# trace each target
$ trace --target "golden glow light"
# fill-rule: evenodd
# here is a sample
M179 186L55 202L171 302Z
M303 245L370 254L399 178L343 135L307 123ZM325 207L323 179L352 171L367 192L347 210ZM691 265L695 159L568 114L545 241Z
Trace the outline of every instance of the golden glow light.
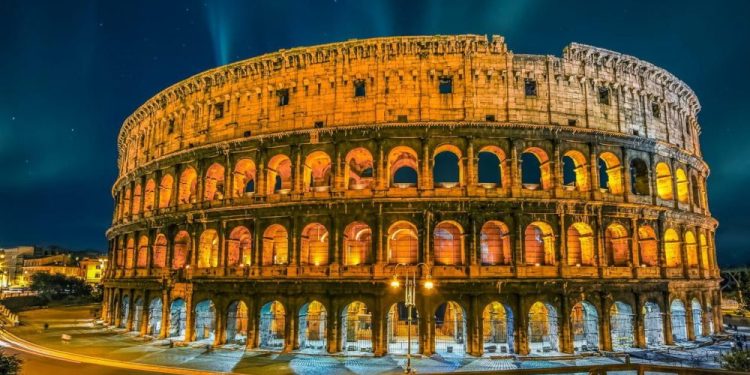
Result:
M390 283L390 286L394 288L396 288L400 287L400 283L398 279L394 276Z
M429 275L428 275L424 283L424 287L429 290L434 288L434 284Z

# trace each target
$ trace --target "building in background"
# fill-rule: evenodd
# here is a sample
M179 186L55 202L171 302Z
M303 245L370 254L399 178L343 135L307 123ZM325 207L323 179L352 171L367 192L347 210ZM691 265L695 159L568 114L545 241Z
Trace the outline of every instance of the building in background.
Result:
M23 270L24 260L34 256L37 249L33 246L17 246L19 247L0 249L0 288L6 288L18 286L22 285L23 275Z
M92 284L96 284L100 283L103 275L106 270L107 260L104 256L99 258L85 258L79 261L79 266L81 271L81 275L87 283Z

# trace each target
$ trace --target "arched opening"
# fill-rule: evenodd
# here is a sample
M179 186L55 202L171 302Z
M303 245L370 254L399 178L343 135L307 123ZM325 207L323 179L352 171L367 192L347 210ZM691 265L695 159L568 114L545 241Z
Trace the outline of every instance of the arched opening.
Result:
M610 308L611 341L613 350L618 351L626 350L630 348L634 347L634 338L635 334L634 327L634 322L635 318L632 307L628 304L620 301L615 301Z
M220 200L224 198L224 191L225 169L221 164L214 163L207 170L205 179L204 196L204 201Z
M700 337L705 336L703 329L703 320L702 307L700 301L696 298L694 298L691 303L691 313L693 325L693 330L695 337Z
M675 298L670 305L670 314L672 333L673 338L674 342L678 342L687 341L688 338L687 333L686 314L686 310L685 306L681 300Z
M306 226L303 230L301 236L301 246L300 263L303 265L316 265L314 266L328 265L329 259L329 234L327 230L322 224L317 223L313 223Z
M180 269L185 267L187 263L188 253L191 246L189 241L191 241L190 236L187 231L179 231L175 237L173 246L173 250L172 269Z
M125 253L123 241L122 237L121 236L117 242L116 253L116 258L115 260L117 268L121 268L125 266Z
M147 182L145 186L144 199L144 212L151 212L155 207L155 197L156 185L155 181L151 177Z
M150 336L159 336L161 331L161 325L163 305L161 298L157 297L153 298L149 304L148 317L148 324L146 334Z
M227 311L226 334L226 342L229 344L245 345L247 341L248 327L248 309L246 305L243 301L234 301L229 306Z
M288 262L288 232L284 227L278 224L273 224L266 229L263 236L263 242L262 265L286 265Z
M695 236L692 231L686 231L684 235L684 240L686 249L687 257L687 263L690 268L698 268L698 252L696 240Z
M266 194L275 194L273 193L285 194L290 192L292 188L291 173L291 160L286 155L278 154L271 158L268 163L268 174L266 182L267 188Z
M559 343L558 332L558 317L556 309L549 303L536 302L531 307L529 311L528 322L528 332L529 352L539 354L544 353L557 352Z
M214 342L215 334L216 310L214 304L211 300L204 300L196 304L194 311L195 327L195 341L202 341L204 340Z
M128 295L126 295L121 297L120 312L120 323L117 328L127 328L128 320L130 312L130 299Z
M328 191L331 185L332 181L331 167L332 167L330 156L324 152L320 151L314 151L307 156L305 160L303 174L303 185L306 191Z
M466 352L467 331L466 326L466 318L464 309L457 303L453 301L448 301L438 306L435 312L435 351L442 356L451 356L449 355L463 356Z
M179 187L178 194L178 198L179 204L184 204L195 203L197 199L196 195L197 181L197 174L194 168L188 166L182 173L180 177Z
M226 262L228 267L243 266L247 266L251 265L251 257L252 237L250 232L245 226L237 226L232 231L227 242L227 258Z
M464 257L463 254L463 240L462 242L463 233L462 229L457 223L449 221L444 221L435 226L433 241L434 250L435 263L439 265L462 265Z
M327 333L326 329L327 323L327 313L325 308L319 301L313 301L302 306L299 313L299 349L304 352L315 353L326 353Z
M631 186L631 193L637 195L643 195L645 196L650 194L649 179L649 174L647 164L641 159L636 158L631 160L630 164Z
M599 188L604 189L611 194L618 195L623 194L622 167L619 158L614 154L610 152L605 152L600 155L598 160L599 174Z
M402 302L398 302L390 307L387 317L387 327L388 353L393 354L407 354L409 340L411 343L411 354L419 353L419 316L416 308L412 308L411 315L409 318L407 306ZM411 329L409 329L408 319L411 318Z
M460 185L462 175L460 166L461 152L457 147L450 145L442 145L435 149L432 171L433 173L433 181L436 187L451 188Z
M353 266L371 263L372 236L372 232L369 226L362 222L353 222L348 225L344 232L344 265L349 266Z
M488 146L481 149L478 154L478 164L477 168L478 172L478 183L487 188L500 187L504 187L503 178L503 164L505 160L505 154L503 150L495 146Z
M342 312L342 334L341 343L342 351L346 354L369 353L373 352L372 339L372 316L363 302L355 301L346 306Z
M260 311L260 332L259 347L266 349L283 349L285 341L285 310L283 305L279 301L274 301L265 304Z
M135 266L135 243L134 239L131 237L127 239L126 246L126 254L125 265L127 269L133 269Z
M521 156L521 177L523 188L530 190L536 190L540 188L543 190L547 190L551 188L551 164L548 156L546 152L540 148L534 147L526 149Z
M592 304L586 301L582 301L573 306L570 316L572 327L574 352L598 351L599 347L599 323L597 310Z
M678 167L675 172L676 183L677 191L677 198L678 202L683 203L689 203L689 185L688 181L687 176L684 170Z
M144 301L142 297L137 297L133 305L133 322L130 330L132 331L139 332L143 321L142 321L144 310Z
M629 266L631 263L630 256L629 235L626 228L622 225L617 223L613 223L606 228L605 235L605 251L607 258L608 265L613 266Z
M388 161L389 178L392 186L403 188L408 187L413 187L417 186L418 176L418 160L416 152L411 148L404 146L399 146L392 149L389 154Z
M187 311L185 301L179 298L172 301L170 306L169 325L169 337L181 340L185 340L185 332Z
M658 197L664 200L671 200L674 198L673 193L673 183L671 170L667 164L662 162L656 164L655 171L656 169L656 179L657 191Z
M595 257L593 232L589 225L581 222L577 222L568 227L566 240L567 256L567 264L570 266L591 266L595 265Z
M699 238L700 249L701 255L701 263L704 270L710 270L709 256L709 252L707 240L705 234L700 233Z
M503 222L497 221L487 221L482 227L480 234L481 260L483 265L507 265L511 264L512 258L509 231L508 227Z
M162 268L166 267L167 237L163 234L158 234L155 241L153 247L152 266L155 268Z
M148 264L148 256L149 240L147 236L144 235L139 238L137 253L136 264L136 268L146 268Z
M702 192L702 188L697 177L694 174L691 178L691 182L693 199L694 204L698 207L701 208L705 207Z
M526 227L524 236L525 262L528 265L555 265L555 255L554 234L550 225L544 222L537 221L530 224Z
M359 147L350 151L345 158L346 163L344 176L347 176L347 189L360 190L372 187L374 179L374 164L372 154L365 148Z
M141 210L142 196L142 190L141 185L140 183L135 185L133 192L133 198L132 215L136 215L140 214Z
M411 223L404 221L399 221L390 226L388 233L388 263L393 264L417 264L419 252L418 249L418 239L416 227Z
M664 238L664 243L666 262L666 267L680 267L682 264L682 258L680 248L680 241L679 236L674 229L669 228L665 231Z
M484 353L488 355L492 355L496 353L505 354L514 354L514 327L512 310L508 307L498 302L492 302L484 308L482 318L482 333L483 337Z
M218 267L219 246L218 239L218 233L212 229L206 229L201 235L198 250L198 259L197 268L207 268Z
M565 153L562 158L563 166L563 187L567 190L578 190L576 191L586 192L590 190L590 186L589 169L586 158L580 151L570 150Z
M255 193L255 185L257 169L254 161L250 159L242 159L236 162L233 176L234 192L234 197L243 197Z
M159 208L165 208L169 207L171 200L173 188L174 180L172 176L167 174L162 177L161 182L159 188Z
M644 304L642 312L644 321L644 329L647 347L650 348L662 346L664 343L664 335L663 316L658 304L649 301Z
M642 265L653 267L658 265L658 248L657 241L654 229L648 225L639 227L638 231L638 235L640 255L640 260Z

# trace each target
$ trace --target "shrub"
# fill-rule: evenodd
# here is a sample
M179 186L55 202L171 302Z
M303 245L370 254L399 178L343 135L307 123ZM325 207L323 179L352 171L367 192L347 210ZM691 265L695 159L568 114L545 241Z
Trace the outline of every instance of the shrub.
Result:
M4 299L1 303L5 306L10 310L15 313L26 310L34 308L42 307L47 305L47 300L39 296L19 296L17 297L12 297Z
M0 350L0 374L5 375L16 375L20 374L22 362L22 360L18 358L14 355L7 355Z
M87 297L91 296L92 292L91 286L86 284L83 279L58 274L36 273L31 276L30 288L46 298L53 300L59 299L70 296L79 297Z
M746 372L750 371L750 351L740 350L733 350L726 353L721 357L721 364L724 369L732 371L742 371Z

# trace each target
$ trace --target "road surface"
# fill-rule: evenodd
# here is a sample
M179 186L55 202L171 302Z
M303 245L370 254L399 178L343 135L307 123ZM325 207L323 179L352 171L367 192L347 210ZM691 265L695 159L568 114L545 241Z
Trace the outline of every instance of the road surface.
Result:
M163 373L138 371L85 363L64 361L10 348L3 348L4 354L14 354L23 360L22 375L107 375L156 375Z

